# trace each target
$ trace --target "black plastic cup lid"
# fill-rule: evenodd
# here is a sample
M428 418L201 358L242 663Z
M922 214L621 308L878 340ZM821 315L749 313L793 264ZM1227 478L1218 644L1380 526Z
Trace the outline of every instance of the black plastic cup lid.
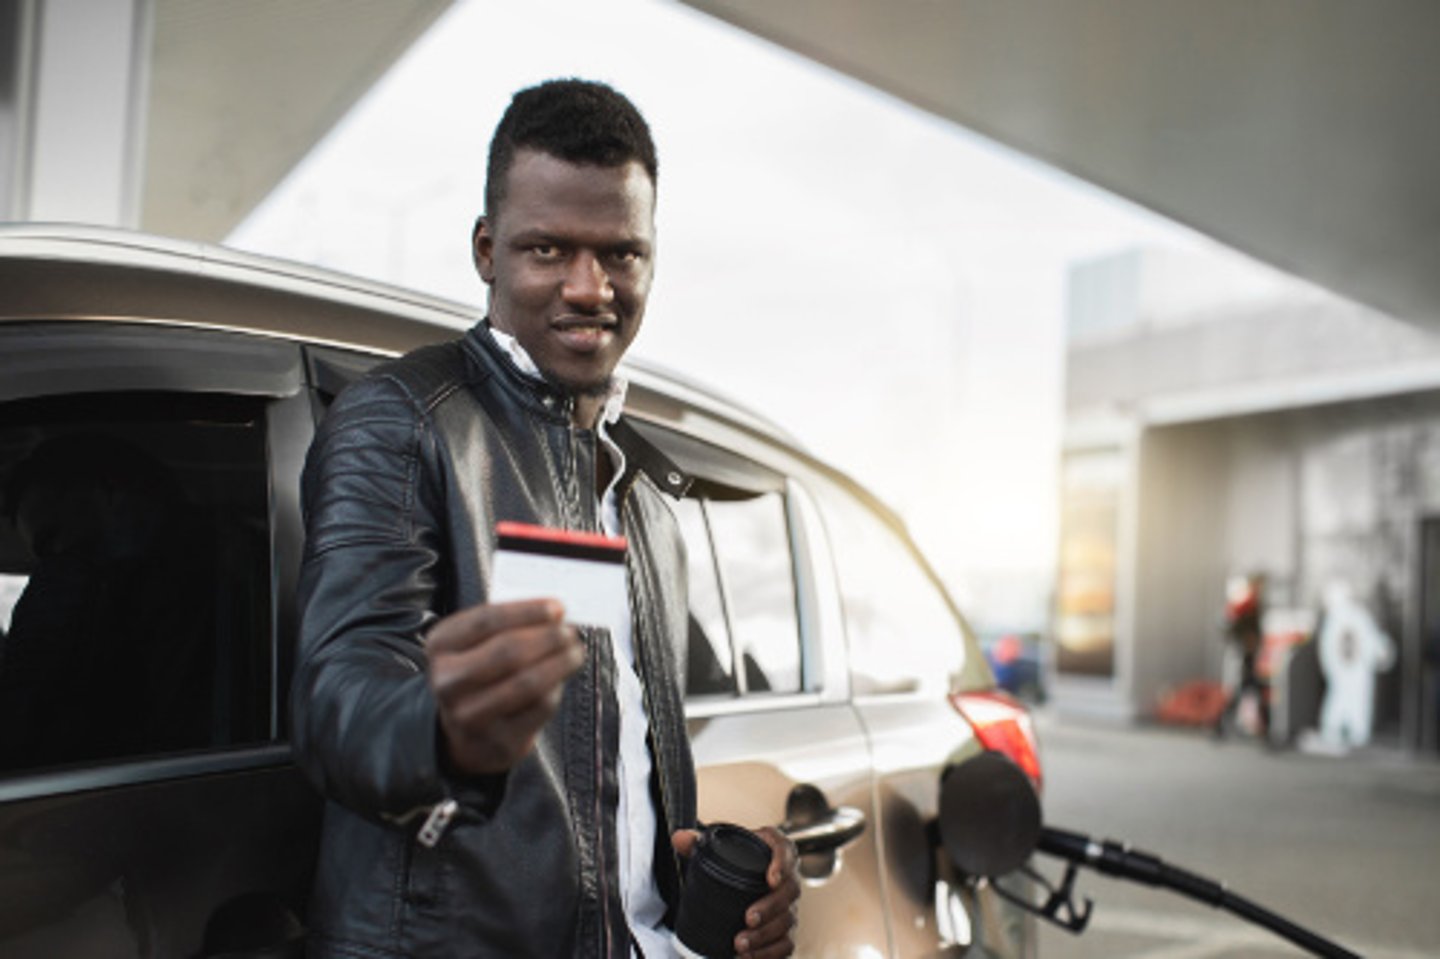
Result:
M734 885L767 886L766 873L772 857L769 845L754 833L741 827L725 824L716 824L709 827L702 836L701 842L705 852L699 857L706 871Z

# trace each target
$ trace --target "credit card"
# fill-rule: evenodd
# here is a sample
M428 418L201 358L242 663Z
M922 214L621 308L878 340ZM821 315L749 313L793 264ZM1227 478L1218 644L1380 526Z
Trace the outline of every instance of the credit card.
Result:
M572 624L607 628L614 634L629 615L625 573L626 539L599 534L570 531L513 522L497 523L498 545L494 564L490 602L501 602L546 598L558 599L565 607L565 620Z

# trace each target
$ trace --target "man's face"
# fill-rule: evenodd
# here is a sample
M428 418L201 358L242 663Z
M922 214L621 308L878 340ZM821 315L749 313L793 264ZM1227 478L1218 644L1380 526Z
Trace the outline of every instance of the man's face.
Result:
M605 392L615 368L640 327L653 276L655 188L644 168L637 161L614 167L572 164L536 150L518 151L508 172L507 190L499 208L480 221L474 237L474 256L478 272L490 288L490 319L497 328L514 336L550 380L583 397L595 397Z

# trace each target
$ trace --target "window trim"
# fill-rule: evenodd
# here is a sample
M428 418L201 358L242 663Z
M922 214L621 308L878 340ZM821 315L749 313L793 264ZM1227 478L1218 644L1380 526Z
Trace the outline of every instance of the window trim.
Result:
M268 474L267 506L270 571L270 683L269 734L272 742L283 743L289 740L289 691L299 646L299 612L296 597L304 540L300 487L300 475L308 449L315 434L316 423L310 395L305 391L267 403L265 413L265 444Z
M213 775L284 766L293 762L289 743L270 743L208 750L189 754L154 756L101 761L59 770L50 769L0 778L0 807L17 801L68 795L88 791L161 783Z
M320 398L322 407L326 408L343 389L362 378L370 369L390 358L387 354L373 353L360 350L310 344L304 347L304 358L307 380L310 387Z
M709 695L686 698L683 705L686 719L700 719L741 714L802 709L826 704L820 692L803 692L796 693L758 693L742 696Z
M32 323L6 323L0 330L5 376L0 379L0 402L89 393L150 392L216 393L279 398L300 392L304 384L300 346L291 341L209 329L98 321L91 323L39 321Z
M726 639L730 652L731 674L734 690L732 694L705 694L705 698L713 698L717 700L742 699L750 695L748 680L737 641L732 610L733 604L730 585L720 558L716 543L708 498L696 497L703 523L708 551L711 559L722 617L725 623Z
M787 494L792 503L793 542L792 550L795 555L797 599L801 613L802 648L806 655L803 665L806 690L816 692L828 703L849 701L852 691L849 664L849 648L841 587L835 565L829 531L819 504L804 477L791 477Z

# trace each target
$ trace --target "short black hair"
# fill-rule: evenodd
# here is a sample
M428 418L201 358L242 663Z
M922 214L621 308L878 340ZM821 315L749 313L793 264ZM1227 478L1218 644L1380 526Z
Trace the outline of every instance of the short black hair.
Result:
M493 218L505 197L509 171L517 153L525 149L536 150L569 163L616 167L635 160L644 168L653 184L657 183L658 163L648 124L633 103L621 93L600 82L571 78L551 80L517 92L498 124L490 144L485 195L486 215Z

